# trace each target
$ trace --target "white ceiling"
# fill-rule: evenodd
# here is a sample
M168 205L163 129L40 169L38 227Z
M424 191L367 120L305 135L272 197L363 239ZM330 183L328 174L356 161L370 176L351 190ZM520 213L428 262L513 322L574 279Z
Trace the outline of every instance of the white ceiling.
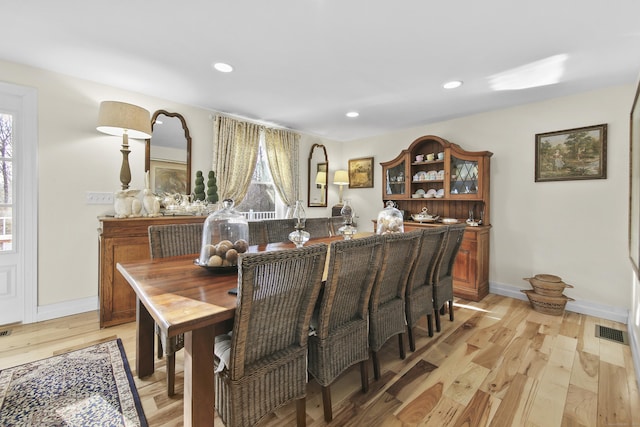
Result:
M171 1L113 0L107 1L67 0L9 0L0 4L0 59L31 65L137 92L281 126L340 141L346 141L466 115L614 85L635 83L640 70L640 0L543 0L523 2L510 0L464 0L435 2L427 0L209 0ZM488 84L491 76L557 55L568 55L558 83L524 90L493 91ZM235 72L225 75L212 69L211 64L222 60L235 66ZM454 79L464 80L462 88L444 91L442 83ZM353 120L344 116L351 109L361 114Z

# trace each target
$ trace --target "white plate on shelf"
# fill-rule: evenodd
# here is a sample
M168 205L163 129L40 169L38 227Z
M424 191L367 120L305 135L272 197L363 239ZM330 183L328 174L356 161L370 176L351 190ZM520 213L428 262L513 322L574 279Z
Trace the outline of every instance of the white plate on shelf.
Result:
M454 224L458 223L458 220L454 218L443 218L442 221L442 223L447 224Z

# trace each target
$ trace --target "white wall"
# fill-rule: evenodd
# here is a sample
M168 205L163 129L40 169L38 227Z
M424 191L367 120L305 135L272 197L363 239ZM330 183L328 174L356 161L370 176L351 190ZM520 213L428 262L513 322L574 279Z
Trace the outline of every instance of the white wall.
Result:
M557 274L575 287L565 293L576 299L576 303L586 302L613 313L626 313L631 307L631 267L628 259L627 240L629 137L629 115L635 88L631 86L620 86L594 92L460 118L345 144L343 150L345 158L374 155L376 163L393 159L417 137L430 134L440 136L469 150L488 150L494 153L491 162L491 188L492 222L489 278L492 286L509 286L526 289L530 285L521 279L537 273ZM607 166L607 179L534 183L534 134L593 125L608 123ZM373 219L382 208L381 167L377 165L374 189L349 189L348 193L361 217Z

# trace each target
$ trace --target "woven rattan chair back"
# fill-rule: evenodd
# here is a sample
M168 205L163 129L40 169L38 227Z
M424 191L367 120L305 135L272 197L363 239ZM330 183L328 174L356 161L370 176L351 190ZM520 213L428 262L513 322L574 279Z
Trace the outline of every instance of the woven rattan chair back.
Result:
M249 245L263 245L268 243L265 222L262 220L258 220L254 221L248 221L249 239Z
M310 234L310 238L318 238L327 237L331 236L331 228L328 217L321 217L319 218L307 218L305 222L305 230Z
M417 255L407 282L406 293L406 314L408 330L409 346L411 351L415 351L415 339L413 333L413 329L422 316L427 316L428 330L429 336L433 336L433 322L432 318L433 310L433 304L432 297L433 289L432 285L433 281L433 275L440 257L447 231L446 227L430 227L420 230L421 236L420 243Z
M405 359L405 351L403 337L406 330L405 305L405 296L407 280L416 256L422 233L413 232L382 235L382 257L370 299L369 310L369 343L372 355L374 370L374 376L376 380L380 378L379 362L377 356L377 352L388 339L395 335L399 335L399 342L400 358Z
M215 357L216 365L216 408L227 427L238 426L252 426L275 409L294 400L298 400L298 423L304 425L306 414L304 399L306 395L307 369L308 331L313 309L320 290L327 252L327 244L314 244L303 248L268 252L242 254L239 259L238 300L231 337L228 364L220 365L221 358Z
M191 254L199 254L202 242L203 223L196 223L194 224L173 224L150 226L148 229L148 233L150 248L150 254L152 259ZM184 347L184 335L182 334L169 338L156 326L156 334L158 338L158 346L157 353L159 358L166 356L167 382L167 392L168 396L174 395L175 383L175 352Z
M361 363L361 379L363 392L368 391L368 375L367 362L369 358L368 335L368 305L372 288L380 261L382 239L377 236L331 242L326 284L323 288L322 298L317 306L317 317L315 335L309 336L309 353L308 370L322 387L324 413L326 422L332 421L330 385L341 373L356 363Z
M150 226L148 230L150 249L151 259L190 254L199 254L201 247L202 241L203 223L196 223L192 224L173 224Z
M437 263L433 281L433 301L435 314L436 330L441 332L440 314L444 314L444 306L448 303L449 318L452 322L454 320L453 305L453 271L455 260L460 248L462 242L466 224L462 223L447 226L447 234L441 254L441 260Z
M294 220L292 217L287 219L276 219L264 220L264 224L265 226L267 239L269 243L284 242L288 241L288 237L290 233L294 231Z

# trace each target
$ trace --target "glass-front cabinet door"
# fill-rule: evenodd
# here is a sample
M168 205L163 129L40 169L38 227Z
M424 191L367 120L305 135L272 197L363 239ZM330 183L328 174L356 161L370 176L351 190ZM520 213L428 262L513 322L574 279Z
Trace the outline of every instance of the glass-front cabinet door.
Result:
M390 162L383 163L383 199L400 199L408 197L407 192L407 185L410 181L411 176L408 176L406 156L400 156Z
M450 195L457 195L468 194L477 195L479 192L479 176L478 161L459 158L451 154L450 173L450 185L449 187Z

